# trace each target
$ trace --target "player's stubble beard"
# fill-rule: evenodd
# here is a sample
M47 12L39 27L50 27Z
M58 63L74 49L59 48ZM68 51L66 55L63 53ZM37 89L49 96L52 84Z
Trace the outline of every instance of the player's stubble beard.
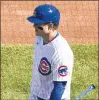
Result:
M53 39L56 35L57 34L57 30L53 30L48 28L48 26L45 26L45 29L43 26L43 30L41 30L36 27L35 28L35 35L37 36L41 36L44 40L45 43L47 43Z
M40 32L39 34L39 31L36 31L35 35L36 33L36 36L41 36L46 44L47 43L50 41L56 36L57 32L56 30L48 33Z
M35 29L35 35L38 36L42 36L44 33L40 31Z

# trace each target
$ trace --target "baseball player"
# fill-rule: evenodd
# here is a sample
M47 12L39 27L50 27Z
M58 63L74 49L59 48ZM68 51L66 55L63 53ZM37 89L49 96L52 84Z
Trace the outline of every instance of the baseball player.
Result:
M70 100L71 79L72 75L73 64L73 60L74 58L73 53L68 43L67 42L61 35L57 30L58 29L60 17L60 13L58 9L52 5L48 4L42 4L44 5L40 5L34 9L34 14L26 19L32 23L33 23L33 27L35 28L36 40L35 39L34 56L34 60L32 72L31 91L30 95L29 100Z

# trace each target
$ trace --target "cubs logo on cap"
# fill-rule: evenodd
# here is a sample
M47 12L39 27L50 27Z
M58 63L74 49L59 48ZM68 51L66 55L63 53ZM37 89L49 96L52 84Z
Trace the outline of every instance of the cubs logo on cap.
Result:
M68 70L67 66L61 66L58 68L58 72L60 76L66 76L68 74Z
M39 72L43 75L49 75L51 72L51 65L47 59L48 58L43 57L40 62L39 69L38 67Z

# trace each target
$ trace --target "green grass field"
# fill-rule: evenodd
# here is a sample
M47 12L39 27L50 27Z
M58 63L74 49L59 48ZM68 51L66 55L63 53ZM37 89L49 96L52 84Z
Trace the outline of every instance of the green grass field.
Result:
M2 45L1 50L1 97L2 99L0 100L16 100L14 99L21 100L27 100L29 95L30 89L31 72L32 66L33 60L32 62L33 52L33 47L30 45L18 45L20 46L14 45ZM72 77L71 95L72 100L87 88L90 84L94 84L96 87L96 89L91 92L82 99L83 100L98 100L98 45L96 44L89 44L85 45L77 44L71 46L74 53L75 59L73 72Z

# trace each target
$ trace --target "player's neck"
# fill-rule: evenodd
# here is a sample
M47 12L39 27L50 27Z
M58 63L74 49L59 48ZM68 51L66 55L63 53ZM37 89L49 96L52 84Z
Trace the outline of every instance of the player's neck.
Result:
M55 38L55 37L57 33L56 29L55 31L51 31L50 33L43 36L42 36L44 40L45 43L47 43Z

